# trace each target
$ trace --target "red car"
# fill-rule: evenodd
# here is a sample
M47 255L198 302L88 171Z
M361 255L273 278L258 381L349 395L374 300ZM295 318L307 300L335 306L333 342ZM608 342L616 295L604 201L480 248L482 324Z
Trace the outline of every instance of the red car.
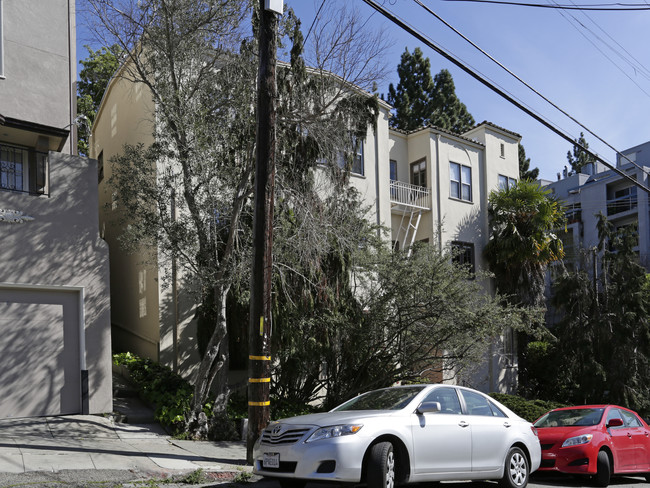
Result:
M650 427L634 411L614 405L586 405L552 410L538 419L534 424L537 429L542 451L542 459L539 471L553 471L578 475L592 475L599 486L608 486L612 474L629 474L644 475L650 482Z

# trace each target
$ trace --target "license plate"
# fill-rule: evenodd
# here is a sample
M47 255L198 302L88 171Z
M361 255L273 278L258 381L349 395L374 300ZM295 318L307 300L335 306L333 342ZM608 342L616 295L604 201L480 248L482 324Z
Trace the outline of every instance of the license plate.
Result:
M279 453L264 453L263 458L263 467L266 468L279 468L280 466L280 457Z

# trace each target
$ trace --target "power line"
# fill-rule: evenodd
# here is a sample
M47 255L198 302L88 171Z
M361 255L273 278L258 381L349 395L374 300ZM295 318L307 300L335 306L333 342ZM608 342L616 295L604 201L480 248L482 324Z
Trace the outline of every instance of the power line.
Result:
M409 33L487 87L545 126L559 136L580 149L613 171L645 191L650 194L650 189L585 147L580 144L553 124L536 113L495 85L436 44L429 38L410 25L402 19L378 4L373 0L362 0L368 5L398 26Z
M636 167L645 173L645 169L635 163L602 138L563 109L545 96L491 55L459 31L440 16L419 0L414 1L455 33L513 77L554 108L570 119L572 121L577 124L612 150L618 155L631 163Z
M605 6L592 5L564 5L558 4L554 5L530 3L513 2L502 0L443 0L450 2L468 2L492 4L497 4L528 7L557 9L562 10L607 11L629 11L650 10L650 5L646 4L601 4ZM605 5L614 5L618 7L607 6Z

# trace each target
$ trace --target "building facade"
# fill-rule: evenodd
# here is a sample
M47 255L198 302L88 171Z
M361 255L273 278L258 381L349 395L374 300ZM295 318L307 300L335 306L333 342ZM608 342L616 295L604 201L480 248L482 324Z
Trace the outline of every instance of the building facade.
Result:
M487 122L480 124L465 134L460 135L433 128L424 128L407 133L389 128L390 106L380 100L380 113L375 127L369 127L363 144L359 145L353 162L349 181L360 193L373 211L370 217L376 223L390 230L390 238L396 248L405 248L417 241L426 241L441 248L454 246L462 251L459 258L478 269L486 266L481 253L488 240L487 204L489 192L519 179L518 154L519 135ZM196 346L195 304L168 280L159 279L164 274L168 276L169 262L159 258L159 250L151 249L140 255L129 254L121 248L118 240L121 230L112 215L117 209L107 183L112 171L110 159L122 153L124 144L152 144L154 106L151 97L142 84L134 84L117 75L109 85L94 123L91 142L91 154L103 164L103 179L100 183L100 219L105 238L110 246L112 289L111 295L113 340L116 350L127 350L160 361L190 378L198 361ZM516 386L516 360L501 340L493 344L485 365L467 382L486 391L512 391ZM491 283L485 282L486 292L491 292Z
M618 229L631 226L638 234L638 244L635 249L639 256L641 264L650 270L650 207L648 193L639 188L631 181L612 170L603 170L592 174L575 173L571 174L566 173L555 182L545 181L540 182L567 206L567 232L562 236L567 257L566 262L580 263L581 253L589 252L598 246L599 239L597 227L598 218L601 213ZM650 169L650 141L623 151L617 157L617 169L648 188Z
M112 412L109 281L107 245L100 239L97 214L97 167L95 161L75 156L74 126L76 107L75 5L73 0L25 1L0 0L0 256L0 370L0 384L4 393L0 399L0 417L15 417Z

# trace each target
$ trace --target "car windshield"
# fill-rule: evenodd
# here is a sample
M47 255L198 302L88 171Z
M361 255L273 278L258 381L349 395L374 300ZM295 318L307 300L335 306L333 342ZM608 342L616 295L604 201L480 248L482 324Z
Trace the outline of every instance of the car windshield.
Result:
M372 391L358 396L335 408L333 411L373 410L398 410L407 406L426 386L413 386L409 387L390 388Z
M549 412L539 419L534 425L539 428L550 427L592 426L600 423L605 408L577 408L573 409L558 410Z

